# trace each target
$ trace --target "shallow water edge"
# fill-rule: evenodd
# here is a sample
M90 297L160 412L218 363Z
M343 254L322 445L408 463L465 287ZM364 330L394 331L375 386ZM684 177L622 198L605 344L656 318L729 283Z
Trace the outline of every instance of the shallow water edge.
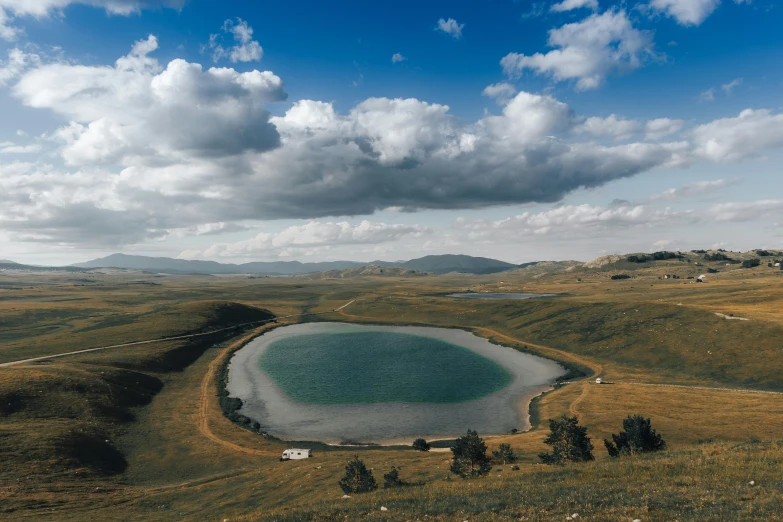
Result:
M308 440L336 444L346 441L381 444L409 444L414 438L423 437L429 440L450 439L463 434L468 429L475 429L488 436L506 434L513 429L524 431L530 427L529 406L531 399L551 389L556 379L568 371L557 362L494 343L462 329L413 326L364 325L353 323L305 323L291 326L280 327L259 336L233 355L228 366L227 390L231 396L240 398L244 402L240 413L260 423L265 431L283 440ZM336 405L313 405L296 403L288 398L260 368L257 362L266 346L280 338L314 332L364 331L368 330L403 333L440 339L469 349L502 365L514 375L514 381L504 389L476 400L449 404L416 404L394 403Z

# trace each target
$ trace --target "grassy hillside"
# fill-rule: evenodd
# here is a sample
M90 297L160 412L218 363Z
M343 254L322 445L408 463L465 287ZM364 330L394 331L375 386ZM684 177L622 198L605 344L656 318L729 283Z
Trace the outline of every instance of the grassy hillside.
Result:
M721 520L774 519L783 497L779 474L783 436L783 404L780 395L750 392L740 388L780 389L782 302L781 273L764 267L715 273L707 285L658 278L676 271L686 277L696 270L684 262L663 261L633 269L634 280L610 281L615 268L549 273L508 273L480 276L362 277L340 280L263 279L110 274L85 276L60 274L33 276L0 274L0 360L7 361L44 354L208 329L274 315L330 310L356 299L342 314L307 317L303 319L426 324L466 328L504 344L546 355L600 375L617 384L597 386L585 380L564 385L536 400L530 411L535 430L487 439L491 450L506 441L522 455L519 472L506 467L483 480L466 482L448 477L448 453L387 449L357 449L379 479L391 465L401 466L404 479L426 482L424 487L344 499L337 485L349 453L317 451L315 459L298 464L277 461L286 445L228 421L219 407L216 392L221 369L230 355L252 334L138 346L57 359L51 362L0 369L0 498L4 517L58 520L245 520L358 519L367 518L463 520L554 520L578 511L584 520ZM565 413L579 416L596 445L596 463L564 469L542 468L535 456L544 448L545 420ZM611 462L600 444L631 412L648 415L669 443L669 450L659 456ZM470 301L447 298L444 294L460 291L557 293L559 299L528 301ZM733 314L750 320L728 320L715 313Z
M148 345L129 351L107 352L3 369L0 373L0 448L0 482L14 485L6 494L12 493L19 501L26 485L39 487L38 480L31 481L32 476L48 481L117 475L125 471L128 464L124 454L116 447L115 438L119 436L136 420L139 408L148 405L163 388L169 373L182 371L215 344L226 340L226 332L193 339ZM268 311L228 302L199 302L173 307L156 319L167 324L169 333L176 334L186 330L195 331L228 326L244 321L263 320L273 316Z
M496 466L487 478L474 480L446 479L425 486L383 491L328 501L241 516L231 520L319 521L368 519L373 520L420 520L426 515L426 520L517 520L538 521L563 520L577 512L580 520L639 520L650 521L692 520L775 520L780 513L783 481L778 471L783 463L783 444L709 444L653 456L645 456L613 462L606 461L555 469L541 465L524 466L518 471L511 470L511 466ZM372 466L374 461L367 457L367 465Z
M702 309L657 302L622 301L618 300L587 301L565 298L561 299L514 301L460 301L456 299L390 296L382 299L362 301L345 313L353 319L374 322L413 323L488 329L586 357L601 364L610 378L618 377L611 369L620 367L650 374L659 373L677 381L702 381L735 386L777 390L783 390L783 377L777 369L783 365L783 355L779 341L783 336L783 326L765 321L730 321Z

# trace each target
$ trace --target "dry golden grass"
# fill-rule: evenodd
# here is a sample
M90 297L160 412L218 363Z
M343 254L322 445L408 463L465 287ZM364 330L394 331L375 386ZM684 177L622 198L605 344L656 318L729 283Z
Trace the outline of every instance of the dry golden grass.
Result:
M738 520L769 515L783 508L783 484L778 473L783 451L777 444L735 444L750 440L783 440L783 402L780 395L641 385L653 383L781 389L783 354L780 350L782 280L776 275L720 274L720 281L706 285L673 284L656 279L663 269L640 270L640 279L618 283L599 272L577 285L572 274L534 279L505 274L397 280L374 278L346 281L254 280L178 277L157 278L160 285L120 285L108 275L101 280L105 287L41 287L0 292L0 321L16 335L0 339L0 361L195 330L211 321L193 301L227 299L272 310L279 315L331 309L359 297L340 320L463 326L500 341L585 367L619 384L599 386L582 382L564 385L541 398L533 408L538 427L529 433L488 438L490 448L507 441L522 455L522 470L512 475L509 470L469 484L448 478L448 454L379 449L360 451L379 479L391 465L401 466L404 479L427 482L427 486L394 493L382 492L344 502L336 483L351 452L317 452L314 460L298 463L276 461L284 444L264 439L227 421L216 403L215 370L232 347L210 347L194 363L174 372L165 370L166 354L182 345L151 345L65 358L54 363L0 370L0 395L24 391L24 408L0 415L0 436L14 469L0 468L0 494L7 516L68 520L204 520L314 517L359 519L371 512L376 519L418 518L427 512L442 520L525 517L529 520L550 520L577 510L588 520L624 519L671 520L679 508L684 519ZM594 440L598 462L566 471L536 465L537 453L544 450L546 419L575 412ZM618 430L623 417L636 413L650 416L671 447L663 456L616 463L606 458L601 439ZM71 431L89 428L105 433L128 464L122 473L106 474L71 466L54 443ZM102 401L128 387L126 377L105 381L107 369L149 376L163 385L148 405L134 403L120 408L133 418L119 420ZM558 301L497 303L459 301L438 296L452 290L501 288L505 291L555 292L571 296ZM713 311L749 317L749 322L720 320ZM85 298L78 301L20 301L17 296L37 298ZM746 491L747 477L755 477L765 488ZM35 328L57 324L68 326L40 335ZM394 510L381 516L380 502Z

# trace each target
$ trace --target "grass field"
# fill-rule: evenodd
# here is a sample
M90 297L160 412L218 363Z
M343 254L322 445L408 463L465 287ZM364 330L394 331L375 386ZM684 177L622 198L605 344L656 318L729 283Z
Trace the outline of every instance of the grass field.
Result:
M610 281L611 270L598 270L531 277L525 274L336 280L174 276L140 274L0 275L0 362L140 340L206 331L275 315L329 311L353 299L358 300L340 313L299 319L464 327L502 344L556 359L583 371L584 377L544 395L530 408L535 427L531 432L489 439L490 448L507 441L522 455L519 472L503 466L485 479L466 482L448 477L448 453L387 449L357 449L379 479L392 464L401 467L404 479L425 482L425 486L344 499L336 484L351 453L343 451L318 452L312 461L280 463L277 458L285 445L229 422L217 404L217 380L230 352L265 328L104 351L0 369L0 517L60 520L232 520L371 519L513 520L554 520L578 511L584 520L773 520L783 508L783 445L783 396L759 391L783 391L783 327L781 274L764 268L720 272L707 284L658 279L664 272L690 275L695 269L679 262L634 269L635 280ZM535 461L543 446L545 420L566 413L577 414L595 443L597 462L563 469L546 468ZM615 462L608 459L601 443L631 412L649 416L670 445L664 454ZM496 302L445 298L452 291L517 291L560 294L558 299ZM598 386L588 381L598 375L616 384ZM716 313L749 319L727 320Z

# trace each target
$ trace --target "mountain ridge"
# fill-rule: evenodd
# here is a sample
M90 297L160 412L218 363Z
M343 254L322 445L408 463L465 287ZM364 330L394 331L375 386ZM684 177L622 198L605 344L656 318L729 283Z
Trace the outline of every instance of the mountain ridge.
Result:
M250 262L242 264L222 263L213 261L187 260L162 257L154 257L119 254L113 254L106 257L75 264L70 266L81 268L118 268L155 271L166 273L229 274L297 275L329 271L356 269L372 265L413 270L419 272L429 272L439 274L458 272L477 274L487 274L515 269L521 266L489 258L463 255L432 255L406 261L390 262L376 260L370 262L336 261L305 263L298 261Z

